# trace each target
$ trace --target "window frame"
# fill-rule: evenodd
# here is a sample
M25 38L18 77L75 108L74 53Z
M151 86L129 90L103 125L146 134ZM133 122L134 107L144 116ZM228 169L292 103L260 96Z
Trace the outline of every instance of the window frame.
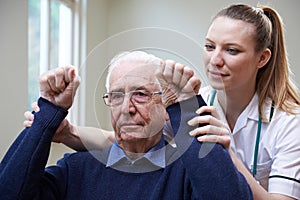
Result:
M86 47L86 36L85 32L86 28L85 16L86 0L44 0L40 0L40 53L39 70L40 74L41 74L47 71L51 68L50 58L51 58L51 5L51 1L55 1L62 4L70 9L71 15L70 34L71 32L70 46L67 48L70 48L70 53L69 57L70 59L70 63L65 63L61 65L70 64L76 67L82 79L86 78L84 69L80 69L81 62L85 59L86 55L85 51ZM79 91L79 88L76 94L77 96L74 100L73 105L70 110L67 118L71 123L83 125L85 124L85 97L84 99L85 89L82 83Z

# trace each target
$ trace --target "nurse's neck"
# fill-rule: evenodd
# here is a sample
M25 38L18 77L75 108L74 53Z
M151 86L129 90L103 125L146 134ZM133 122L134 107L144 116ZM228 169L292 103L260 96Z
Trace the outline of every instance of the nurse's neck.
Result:
M252 92L248 90L247 92L243 92L243 93L236 91L225 91L227 92L222 91L218 91L217 94L217 98L226 116L226 119L231 130L232 132L239 116L251 101L256 91L252 91Z

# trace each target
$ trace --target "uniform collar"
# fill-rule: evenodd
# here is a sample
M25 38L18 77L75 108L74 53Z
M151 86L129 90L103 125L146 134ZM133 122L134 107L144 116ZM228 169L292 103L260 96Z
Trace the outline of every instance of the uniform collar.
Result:
M255 94L250 102L246 108L243 112L242 114L245 113L246 117L247 115L249 119L253 120L258 121L259 115L258 107L259 103L259 98L257 93L255 93ZM269 120L269 118L272 106L272 101L269 97L266 102L263 106L264 112L267 119Z
M248 118L249 119L258 122L259 116L258 103L259 105L259 98L257 93L256 92L247 106L243 111L238 118L238 119L234 128L234 131L232 132L238 132L238 131L246 126ZM268 98L267 103L265 103L263 109L265 109L265 115L268 119L271 111L271 106L272 102L270 98L269 100Z
M251 100L244 110L243 111L238 118L234 128L233 133L237 132L241 129L246 126L247 122L248 119L258 121L259 114L258 111L258 101L259 99L257 93L255 93ZM219 113L220 113L222 121L227 122L225 114L221 106L217 100L217 98L214 102L214 105ZM265 112L268 113L270 112L270 108L269 110Z

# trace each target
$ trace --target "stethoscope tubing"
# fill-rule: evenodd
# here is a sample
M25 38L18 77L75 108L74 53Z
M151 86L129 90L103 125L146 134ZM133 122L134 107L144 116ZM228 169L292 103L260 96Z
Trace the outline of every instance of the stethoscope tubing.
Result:
M254 151L253 164L252 175L255 176L257 172L257 164L259 148L260 139L261 131L262 119L261 121L261 116L259 113L258 122L257 131L256 135L256 139ZM209 105L212 106L214 106L213 105L217 91L214 89L213 89L211 94L210 103ZM273 116L274 110L274 101L272 101L272 105L270 113L269 122L270 122Z

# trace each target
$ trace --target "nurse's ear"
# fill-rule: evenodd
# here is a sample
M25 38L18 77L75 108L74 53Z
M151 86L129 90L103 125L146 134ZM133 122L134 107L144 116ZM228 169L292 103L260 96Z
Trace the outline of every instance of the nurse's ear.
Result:
M267 48L261 53L260 54L260 55L257 67L260 68L264 67L267 63L271 57L271 53L272 54L269 48Z

